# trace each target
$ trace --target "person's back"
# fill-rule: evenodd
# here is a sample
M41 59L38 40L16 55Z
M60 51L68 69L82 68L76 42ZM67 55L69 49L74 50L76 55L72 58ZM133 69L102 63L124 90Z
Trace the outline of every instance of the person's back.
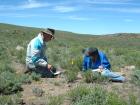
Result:
M42 59L43 62L45 57L45 53L46 45L43 41L40 34L38 36L31 40L27 47L26 61L27 65L28 63L30 67L28 68L32 68L36 65L37 65L38 62ZM45 59L46 63L47 61L47 59Z
M93 62L89 55L85 55L83 59L83 70L94 69L98 69L100 65L101 66L102 64L103 68L106 68L110 70L111 66L109 61L108 60L106 56L102 51L98 51L98 55L96 60L97 61Z
M100 51L98 51L99 55L99 58L97 58L101 60L98 61L98 65L96 67L100 66L100 65L104 66L102 67L110 70L111 69L111 65L107 57L104 52Z

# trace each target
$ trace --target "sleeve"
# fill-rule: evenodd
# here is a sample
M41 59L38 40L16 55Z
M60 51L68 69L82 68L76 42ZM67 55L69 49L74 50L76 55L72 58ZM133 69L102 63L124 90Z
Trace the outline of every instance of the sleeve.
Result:
M103 67L104 68L110 69L111 67L110 63L109 63L108 59L104 53L102 53L101 60L101 64Z
M41 54L41 48L42 48L40 44L41 43L37 43L37 42L32 46L34 46L32 50L32 57L31 58L33 62L36 66L39 66L46 67L47 65L48 64L46 59L42 58L40 54Z
M89 68L90 70L90 60L88 56L84 56L83 58L82 69L84 71L88 70Z
M87 64L85 59L85 55L83 58L82 67L82 69L83 71L87 70L87 65L85 64Z

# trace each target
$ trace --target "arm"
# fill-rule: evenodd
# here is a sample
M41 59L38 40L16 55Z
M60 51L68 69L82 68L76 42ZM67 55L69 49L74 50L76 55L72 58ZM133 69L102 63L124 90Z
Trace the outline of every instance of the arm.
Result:
M43 59L41 55L42 51L42 49L41 51L42 47L41 42L40 44L37 40L33 43L31 43L32 45L32 49L31 52L32 52L31 56L32 54L31 58L33 62L36 66L39 66L46 67L48 63L47 62L44 58L43 56Z
M87 65L85 64L87 64L85 59L85 55L83 58L82 67L82 69L83 71L87 70Z
M90 58L88 56L84 56L83 61L83 66L82 64L83 68L83 71L85 71L89 69L90 69Z
M104 68L110 69L111 67L111 66L105 54L103 52L100 57L101 61L101 66Z

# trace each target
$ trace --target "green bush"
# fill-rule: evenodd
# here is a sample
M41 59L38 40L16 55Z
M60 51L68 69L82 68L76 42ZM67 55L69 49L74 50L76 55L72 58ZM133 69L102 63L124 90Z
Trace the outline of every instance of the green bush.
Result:
M139 68L137 69L140 69L140 58L139 60L140 56L140 51L139 50L137 51L128 51L130 52L125 55L125 61L128 62L126 63L130 65L134 65Z
M85 86L77 86L77 87L69 91L68 94L69 97L72 102L77 102L75 101L79 100L84 96L88 95L91 91L92 90Z
M20 75L19 79L21 83L28 84L30 84L32 81L32 79L30 75L26 74L21 74L23 75Z
M5 62L2 62L0 65L0 74L6 71L8 71L12 73L14 72L13 68L10 67L9 63Z
M32 74L24 74L18 75L19 81L22 83L27 84L29 84L33 81L31 80L38 81L39 81L41 77L41 75L34 72L30 73Z
M77 79L77 72L71 71L72 70L67 70L65 73L65 77L68 82L72 82Z
M0 105L15 105L15 103L11 100L13 99L9 96L1 96L0 94Z
M0 74L0 85L1 83L0 88L0 93L5 94L9 94L14 93L23 89L21 87L21 82L19 81L17 76L15 76L17 75L8 71L6 71Z
M41 75L34 72L32 72L31 75L31 79L37 81L39 81L41 77Z
M105 104L103 105L129 105L126 101L120 98L117 94L113 93L108 93L107 96L106 100L107 100Z
M140 70L136 70L132 72L134 73L131 75L131 83L135 83L133 84L140 86Z
M135 96L133 95L135 94L129 94L129 102L127 102L131 105L140 105L140 102L138 102L138 98Z
M119 56L126 54L128 51L129 50L124 50L124 48L116 48L118 49L114 49L114 55Z
M41 88L35 87L31 89L33 90L32 91L35 96L40 97L42 96L44 92Z
M90 88L80 87L85 89L79 90L81 89L76 88L76 90L78 89L78 91L73 91L75 92L72 91L72 94L74 95L70 95L73 99L72 101L73 105L128 105L127 102L124 101L120 98L114 93L110 93L106 91L102 88L98 86L97 86L93 88L88 87ZM85 93L82 93L83 91L84 90ZM86 88L86 93L85 91Z
M6 47L3 43L0 47L0 60L5 60L6 57L7 59L7 54Z
M62 105L64 98L63 100L63 96L50 96L48 100L48 104L46 105Z
M16 51L16 53L17 59L20 63L25 64L25 62L26 50L19 50L21 51Z
M105 92L102 88L98 87L93 88L95 89L91 89L90 88L91 92L87 94L82 96L81 99L77 99L75 103L72 105L105 105L106 101L107 94L106 91Z
M0 105L22 105L23 101L23 100L19 98L21 97L17 94L13 95L8 95L10 96L6 95L0 95Z
M70 63L71 61L71 65L72 69L73 69L78 72L78 71L82 70L82 55L80 58L79 55L76 55L75 58L71 59Z
M100 82L104 82L109 80L105 77L100 75L102 74L98 73L100 72L92 72L91 70L87 70L87 71L83 73L83 77L85 82L87 83Z
M88 83L91 83L96 79L98 78L95 78L92 71L91 70L87 70L89 71L84 72L82 78L83 76L84 81Z

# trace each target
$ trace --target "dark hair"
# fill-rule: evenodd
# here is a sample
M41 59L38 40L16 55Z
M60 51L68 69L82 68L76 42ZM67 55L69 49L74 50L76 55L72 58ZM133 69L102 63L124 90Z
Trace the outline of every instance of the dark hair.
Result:
M52 34L55 34L55 30L50 28L47 28L48 30L52 32Z
M88 52L89 56L94 56L98 55L98 49L96 48L88 48Z

